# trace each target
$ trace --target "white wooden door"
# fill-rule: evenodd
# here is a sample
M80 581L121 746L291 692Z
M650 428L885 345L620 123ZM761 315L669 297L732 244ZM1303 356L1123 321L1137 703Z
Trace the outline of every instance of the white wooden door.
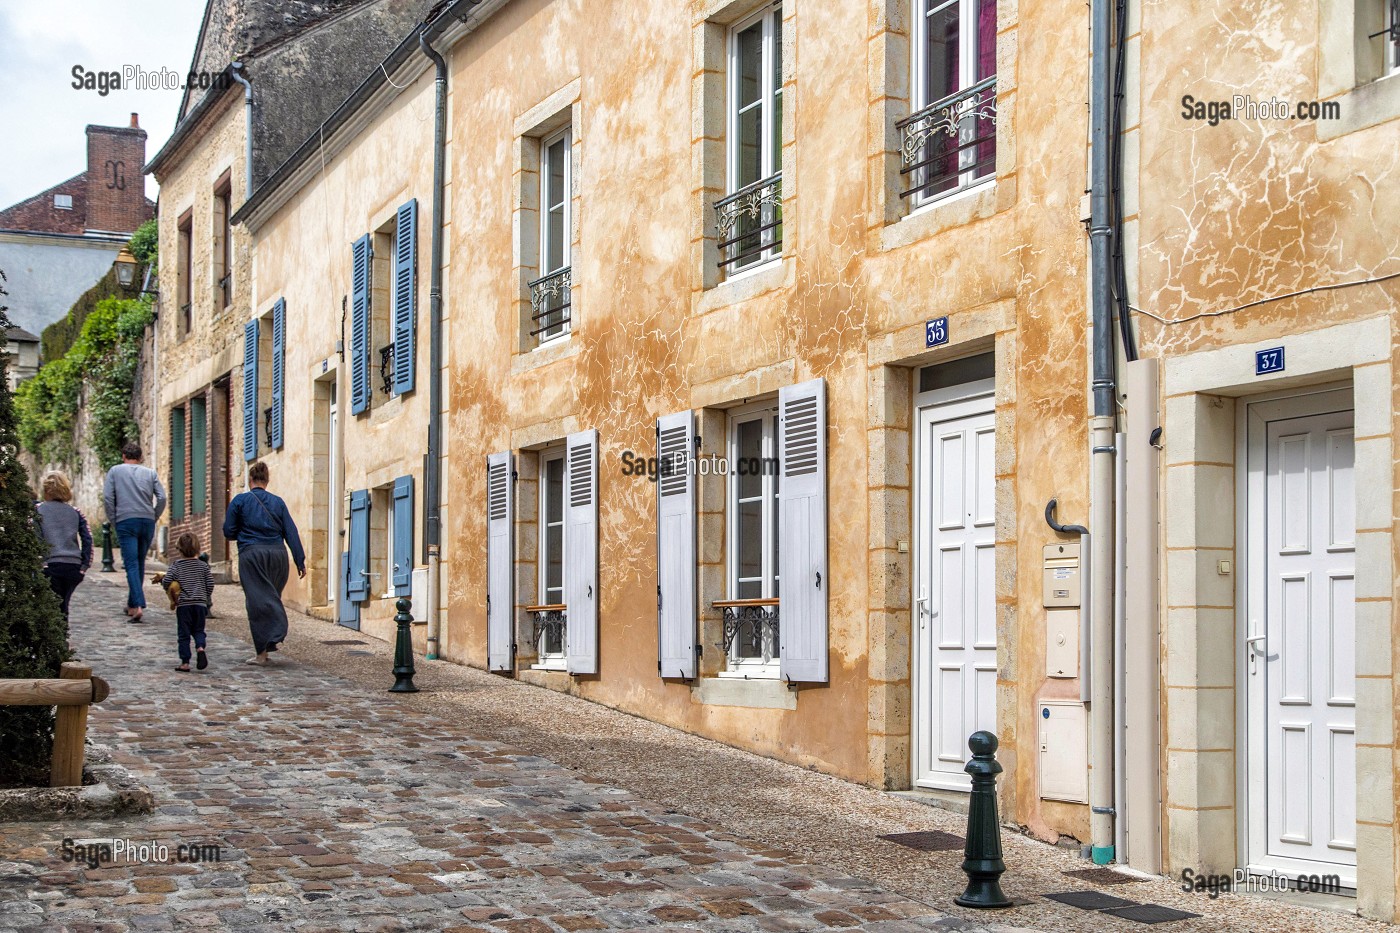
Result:
M1354 575L1355 571L1354 422L1348 393L1323 393L1250 407L1249 591L1242 668L1246 682L1249 755L1249 869L1286 874L1336 874L1345 886L1355 886L1356 836Z
M994 498L994 419L990 394L922 408L917 415L916 470L917 539L915 597L912 618L915 666L914 781L917 786L965 791L970 785L963 768L968 758L967 738L980 728L995 731L997 668L994 565L995 543Z

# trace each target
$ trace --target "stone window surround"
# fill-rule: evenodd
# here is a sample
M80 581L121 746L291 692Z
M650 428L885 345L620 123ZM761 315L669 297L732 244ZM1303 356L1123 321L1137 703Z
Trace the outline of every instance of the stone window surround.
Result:
M785 220L780 259L753 266L726 278L718 267L720 257L714 202L728 193L728 155L726 144L728 113L729 28L772 4L775 0L703 0L692 21L693 51L691 155L694 184L692 203L691 256L694 281L692 292L701 293L727 282L741 281L755 275L767 282L791 262L798 232L788 223L798 191L795 153L796 93L795 68L796 8L802 0L783 0L782 19L783 38L782 143L783 156L782 209Z
M232 227L227 224L227 219L233 211L231 168L226 168L212 185L209 236L211 277L210 275L211 307L215 316L232 307L232 279L229 280L228 301L224 302L224 291L219 281L226 275L231 276L233 259Z
M1289 340L1288 371L1274 378L1254 377L1254 351L1278 344L1279 338L1167 358L1164 367L1164 433L1168 440L1164 503L1188 503L1164 512L1166 586L1163 665L1166 740L1163 844L1169 874L1190 866L1196 871L1227 872L1236 868L1244 825L1239 801L1244 799L1243 749L1236 741L1243 713L1235 695L1237 647L1236 588L1217 573L1216 560L1234 555L1238 534L1234 508L1194 508L1196 502L1236 502L1239 408L1261 392L1322 386L1349 378L1354 391L1357 487L1393 488L1390 348L1393 342L1387 317L1325 327ZM1396 816L1393 796L1394 680L1391 649L1392 607L1392 521L1390 496L1357 497L1357 642L1376 649L1357 653L1357 803L1358 905L1363 916L1391 919L1395 908L1394 831Z
M1319 140L1332 139L1400 117L1400 71L1385 75L1383 36L1370 40L1369 35L1383 28L1386 0L1319 0L1319 32L1318 99L1335 100L1341 105L1341 119L1316 123Z
M577 327L580 298L585 294L575 273L570 288L570 323L568 332L541 344L530 333L533 328L529 283L540 275L540 193L541 141L567 128L570 132L570 164L569 245L570 269L578 270L582 257L580 240L581 218L581 157L583 141L581 103L581 79L575 79L517 117L514 124L514 157L515 173L513 223L514 278L518 289L513 302L517 326L516 359L524 366L548 363L568 353L569 336Z
M1001 1L997 13L997 151L994 177L912 209L898 193L902 187L900 133L895 124L911 113L912 23L916 0L879 0L872 4L868 50L870 82L867 124L868 145L867 184L870 195L866 226L877 239L870 247L886 252L990 216L1012 206L1015 194L1015 86L1014 37L1001 38L1017 27L1017 4Z
M912 546L901 552L900 543L913 544L913 404L916 369L991 350L995 353L996 618L998 645L997 723L1003 749L1015 749L1021 712L1017 705L1016 658L1019 642L1016 581L1016 371L1019 354L1015 326L1014 300L1006 300L951 314L956 342L930 350L925 347L924 323L911 324L871 342L867 350L869 558L867 756L867 784L893 790L908 789L912 783ZM1015 762L1006 758L1008 775L1000 787L1004 812L1017 813ZM965 803L965 795L956 794L954 804Z

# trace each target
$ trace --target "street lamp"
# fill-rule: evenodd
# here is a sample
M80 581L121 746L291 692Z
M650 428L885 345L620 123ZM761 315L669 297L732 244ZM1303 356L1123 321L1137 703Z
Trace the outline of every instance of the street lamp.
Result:
M135 276L139 263L135 256L124 245L114 263L119 284L124 288L129 288L133 287Z

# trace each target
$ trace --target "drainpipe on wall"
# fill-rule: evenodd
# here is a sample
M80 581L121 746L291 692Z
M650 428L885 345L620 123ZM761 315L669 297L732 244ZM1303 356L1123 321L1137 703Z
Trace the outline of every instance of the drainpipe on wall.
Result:
M1090 257L1092 332L1092 416L1089 421L1091 446L1090 495L1090 526L1093 530L1091 564L1096 570L1091 585L1090 788L1092 859L1098 865L1115 861L1116 821L1114 759L1115 652L1114 599L1116 412L1111 280L1110 152L1112 0L1090 0L1091 55L1090 70Z
M430 319L429 415L424 483L426 510L424 540L427 556L427 634L426 657L434 660L439 654L441 615L439 601L441 565L440 504L441 462L442 275L443 253L442 230L444 205L445 143L447 95L447 67L443 57L429 46L426 24L419 35L420 48L436 67L435 93L434 168L432 212L431 218Z
M252 198L254 188L253 177L253 100L251 84L243 75L243 66L241 62L232 62L231 67L232 78L244 87L245 111L245 200Z

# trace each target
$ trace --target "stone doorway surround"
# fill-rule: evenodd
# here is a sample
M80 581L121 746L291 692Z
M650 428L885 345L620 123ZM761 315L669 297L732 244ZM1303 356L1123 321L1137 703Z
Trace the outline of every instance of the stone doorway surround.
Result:
M1263 341L1168 357L1163 362L1165 492L1163 509L1165 584L1163 667L1165 738L1164 850L1166 871L1230 872L1240 863L1243 833L1242 709L1236 683L1242 620L1235 618L1242 563L1237 540L1238 398L1350 381L1354 392L1357 490L1391 490L1357 497L1356 640L1368 650L1357 650L1357 777L1358 909L1363 916L1392 921L1396 908L1395 697L1393 649L1394 505L1392 337L1389 317L1377 317ZM1287 370L1275 376L1254 376L1256 351L1281 345L1287 348ZM1218 561L1233 560L1236 573L1220 575Z

